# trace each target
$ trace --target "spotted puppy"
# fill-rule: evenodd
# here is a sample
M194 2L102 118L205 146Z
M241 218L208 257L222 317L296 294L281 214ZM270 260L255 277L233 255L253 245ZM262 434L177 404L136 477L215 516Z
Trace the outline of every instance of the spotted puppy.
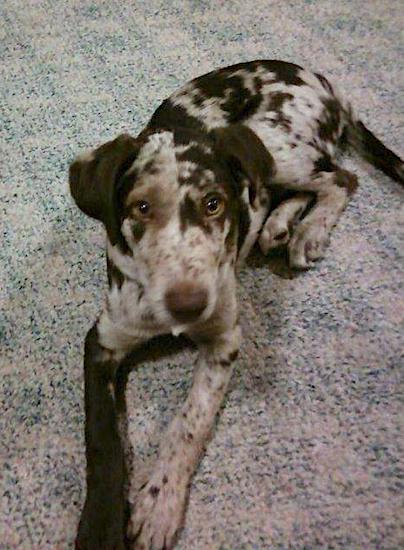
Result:
M217 70L191 81L162 103L138 137L123 135L76 159L70 169L71 193L83 212L103 222L106 229L109 287L105 308L86 338L84 363L85 381L87 467L87 496L78 531L77 547L82 549L123 548L127 536L135 548L154 549L172 548L183 518L187 490L227 388L240 343L236 293L236 266L246 257L257 239L264 253L281 244L287 244L290 264L296 268L308 268L323 255L331 230L357 185L357 177L339 167L334 156L343 143L351 145L392 178L403 182L403 162L386 147L356 118L350 106L323 76L282 61L255 61ZM117 371L131 352L153 337L164 333L186 334L199 346L199 357L191 392L162 439L158 457L146 484L139 491L127 530L124 506L125 465L117 418L115 386ZM281 191L288 191L275 209L272 199Z

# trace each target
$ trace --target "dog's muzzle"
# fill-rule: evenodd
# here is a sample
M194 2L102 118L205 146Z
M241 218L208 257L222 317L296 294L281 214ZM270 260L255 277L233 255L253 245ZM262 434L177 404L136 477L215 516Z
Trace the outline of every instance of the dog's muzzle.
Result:
M168 310L172 317L178 321L186 323L196 321L202 314L206 308L208 303L208 292L203 288L191 282L184 282L178 283L168 289L165 295L165 303Z

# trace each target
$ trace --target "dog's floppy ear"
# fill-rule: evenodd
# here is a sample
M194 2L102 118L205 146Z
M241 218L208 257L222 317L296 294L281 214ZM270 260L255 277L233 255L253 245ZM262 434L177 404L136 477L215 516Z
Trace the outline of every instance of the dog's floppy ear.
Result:
M259 137L250 129L242 124L238 124L212 130L212 135L216 152L221 159L224 160L229 167L238 184L243 184L243 180L248 179L249 183L249 188L250 202L253 203L259 187L263 185L267 185L275 171L273 158Z
M119 219L117 199L117 184L120 178L130 167L137 156L138 148L136 140L128 134L122 134L112 141L108 142L89 153L79 156L71 165L69 171L69 182L71 194L79 208L86 214L102 222L105 226L111 243L115 244L121 239L120 234Z

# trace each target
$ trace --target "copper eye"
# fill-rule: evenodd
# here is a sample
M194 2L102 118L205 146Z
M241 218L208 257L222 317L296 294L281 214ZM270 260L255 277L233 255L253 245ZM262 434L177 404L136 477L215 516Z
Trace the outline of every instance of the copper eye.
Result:
M206 215L208 216L212 216L217 215L223 211L224 205L224 203L223 198L217 195L213 195L213 196L208 197L206 201L205 206Z
M144 216L145 215L147 215L150 211L150 205L147 201L141 200L140 202L139 200L136 206L139 213Z

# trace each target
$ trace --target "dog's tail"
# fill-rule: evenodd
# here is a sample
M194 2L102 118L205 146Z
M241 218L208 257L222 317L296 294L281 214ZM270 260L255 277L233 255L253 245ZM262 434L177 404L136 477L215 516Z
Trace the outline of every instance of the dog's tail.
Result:
M385 146L360 120L356 120L350 112L349 121L347 125L346 132L347 141L363 158L382 171L388 176L404 185L404 163L396 154Z

